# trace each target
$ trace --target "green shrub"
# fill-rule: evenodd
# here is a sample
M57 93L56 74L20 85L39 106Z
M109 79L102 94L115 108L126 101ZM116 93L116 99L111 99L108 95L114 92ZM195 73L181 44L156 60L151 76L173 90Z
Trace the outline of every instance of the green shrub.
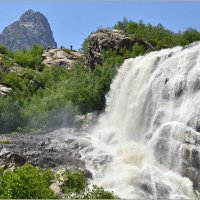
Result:
M8 97L0 96L0 133L12 132L13 131L18 127L20 126L22 121L21 120L20 110L20 106L17 100L13 99L12 97Z
M82 172L77 170L71 170L67 169L55 174L49 169L42 169L39 167L35 167L29 164L25 164L14 171L8 170L4 170L0 167L0 198L3 199L49 199L64 198L62 197L73 199L115 199L120 198L111 192L106 191L101 187L94 185L89 189L87 180ZM61 186L62 192L61 196L55 195L53 191L49 188L52 182L55 179L60 182Z
M9 50L5 47L6 46L0 45L0 54L7 55L9 54Z
M76 170L72 170L66 169L56 174L56 179L61 182L62 182L62 186L61 187L63 192L69 194L75 193L77 194L84 190L87 186L87 181L83 173L83 172Z
M87 179L85 177L83 172L77 170L73 170L65 169L56 174L56 179L60 182L62 191L65 195L64 196L70 199L118 199L120 198L112 193L114 192L109 192L104 190L102 187L98 187L97 185L92 185L92 187L90 187L89 188Z
M44 170L40 168L36 167L33 167L33 166L29 164L25 164L25 165L19 168L15 171L7 170L5 171L1 170L0 173L0 198L3 199L53 199L57 197L49 187L50 185L50 181L53 180L53 173L49 170Z
M74 199L120 199L119 197L112 192L106 191L103 187L99 187L96 185L92 185L92 188L88 187L87 187L81 192L77 194L77 193L75 194L71 194L71 197Z
M157 50L168 47L172 47L180 45L186 45L192 42L200 40L200 33L196 29L190 28L183 32L175 33L165 28L163 25L159 24L156 26L151 25L150 23L146 24L145 25L142 21L136 22L130 21L125 18L123 20L118 22L114 27L115 28L121 30L122 30L128 34L130 34L133 39L142 39L151 43L154 47Z
M1 60L2 64L6 67L10 67L14 66L14 64L13 60L9 57L5 55L3 56L2 56Z
M182 45L186 45L192 43L194 41L199 41L200 39L200 34L197 30L192 28L188 28L187 30L182 33L181 43Z
M22 66L23 67L35 69L39 70L43 69L42 60L43 47L38 45L34 45L31 49L27 51L28 50L22 50L15 52L13 52L12 56L15 62Z

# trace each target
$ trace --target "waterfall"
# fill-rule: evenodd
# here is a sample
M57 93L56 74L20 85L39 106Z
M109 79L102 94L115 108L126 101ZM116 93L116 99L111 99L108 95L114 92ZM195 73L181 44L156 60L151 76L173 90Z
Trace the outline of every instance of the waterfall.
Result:
M105 113L101 116L98 123L92 131L90 138L95 149L89 153L85 157L88 167L93 173L95 182L102 185L104 188L112 190L122 198L140 199L143 198L194 198L193 193L193 182L195 188L198 188L198 182L200 166L200 151L198 146L200 141L200 43L196 42L186 47L178 47L171 49L166 49L135 58L131 58L124 61L111 85L110 91L106 97L107 101L106 109Z

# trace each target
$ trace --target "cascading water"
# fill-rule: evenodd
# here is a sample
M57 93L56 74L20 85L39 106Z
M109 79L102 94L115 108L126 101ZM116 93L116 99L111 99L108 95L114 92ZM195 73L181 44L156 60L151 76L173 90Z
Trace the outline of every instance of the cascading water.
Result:
M107 97L107 102L106 111L100 118L98 123L92 131L91 138L95 150L82 152L83 153L89 169L93 172L95 182L102 185L104 188L112 190L121 197L126 198L193 198L193 189L192 182L184 176L188 176L192 179L199 176L200 161L198 144L200 144L200 61L200 43L194 43L186 48L178 47L149 53L149 54L132 59L127 59L120 68L116 77L111 85L111 89Z

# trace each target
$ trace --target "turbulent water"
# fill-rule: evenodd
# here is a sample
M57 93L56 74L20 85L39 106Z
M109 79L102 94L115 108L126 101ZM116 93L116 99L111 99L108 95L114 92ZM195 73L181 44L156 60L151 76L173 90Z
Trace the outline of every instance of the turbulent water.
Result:
M185 164L191 156L191 149L196 144L189 144L191 139L191 135L199 136L200 126L200 43L194 43L186 48L178 47L149 53L149 54L132 59L128 59L123 63L111 85L111 89L107 97L107 104L106 111L100 118L98 123L92 131L90 140L94 148L92 151L83 151L87 166L93 173L95 182L102 185L104 188L112 190L121 197L126 198L193 198L193 185L189 178L183 177L184 171L187 172L187 168ZM189 148L188 157L183 154ZM199 163L199 153L196 158Z

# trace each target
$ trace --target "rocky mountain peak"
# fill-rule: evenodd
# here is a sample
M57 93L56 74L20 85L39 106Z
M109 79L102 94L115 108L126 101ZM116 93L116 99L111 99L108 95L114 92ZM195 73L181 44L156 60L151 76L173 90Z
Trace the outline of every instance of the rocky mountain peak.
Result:
M36 12L30 9L28 10L23 14L21 15L20 20L22 21L28 19L30 19L31 16L31 20L33 16L40 14L39 12Z
M56 47L57 45L53 37L53 34L48 21L44 15L39 12L36 12L32 10L28 10L23 14L22 14L19 20L6 27L0 35L0 44L7 46L10 50L15 51L21 49L29 49L35 44L39 44L45 46L43 47L47 47L48 45Z
M39 22L48 23L48 22L45 16L39 12L36 12L30 9L31 10L27 10L24 14L21 15L20 20L22 22L29 22L27 23L31 22L35 22L35 23Z

